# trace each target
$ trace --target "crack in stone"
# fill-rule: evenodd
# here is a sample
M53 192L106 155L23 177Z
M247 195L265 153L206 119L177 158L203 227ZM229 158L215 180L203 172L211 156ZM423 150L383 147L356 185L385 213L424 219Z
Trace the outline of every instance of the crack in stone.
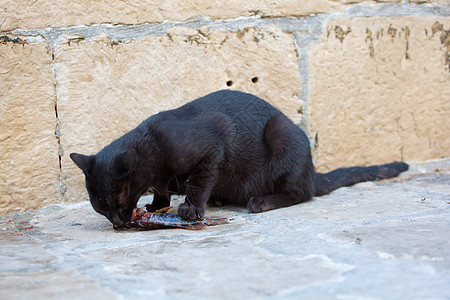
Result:
M56 122L55 129L55 136L57 140L58 149L59 175L59 189L61 194L64 195L66 191L66 187L63 181L62 176L62 164L63 148L61 142L60 120L58 113L58 103L57 80L57 71L56 67L54 49L52 49L51 52L52 63L51 65L53 78L54 96L54 105Z

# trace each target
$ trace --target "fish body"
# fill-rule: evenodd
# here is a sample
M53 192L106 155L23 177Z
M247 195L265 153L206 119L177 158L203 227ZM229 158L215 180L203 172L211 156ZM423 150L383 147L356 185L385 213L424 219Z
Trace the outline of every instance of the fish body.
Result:
M137 208L133 211L133 215L131 221L127 225L127 227L133 227L147 229L151 230L155 229L174 228L179 228L191 230L198 230L208 226L223 224L227 223L227 219L206 219L187 221L182 219L178 214L162 212L147 212L142 208Z

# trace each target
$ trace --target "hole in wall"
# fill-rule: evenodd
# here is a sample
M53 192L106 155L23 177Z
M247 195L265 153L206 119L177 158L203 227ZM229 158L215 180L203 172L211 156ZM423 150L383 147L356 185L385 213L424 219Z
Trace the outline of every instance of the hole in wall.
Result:
M230 87L233 85L233 81L230 80L226 82L226 85Z
M260 80L259 79L258 77L254 77L251 79L252 83L256 83Z

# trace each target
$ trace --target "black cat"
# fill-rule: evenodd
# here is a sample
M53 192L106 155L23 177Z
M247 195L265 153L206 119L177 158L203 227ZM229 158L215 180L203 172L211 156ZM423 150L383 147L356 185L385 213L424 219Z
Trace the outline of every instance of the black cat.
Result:
M85 174L87 188L92 205L97 212L104 215L115 225L121 226L128 222L141 195L150 190L154 192L154 201L147 208L152 211L169 205L171 194L186 194L185 202L179 206L178 211L182 218L190 220L204 217L206 203L247 205L250 212L261 212L288 206L309 200L314 196L324 195L335 189L364 181L383 179L393 177L408 169L408 164L396 162L379 166L344 168L325 174L316 173L313 165L309 141L304 132L272 105L253 95L235 91L223 90L195 100L177 109L161 112L147 119L136 128L114 141L95 155L88 156L73 153L69 156Z

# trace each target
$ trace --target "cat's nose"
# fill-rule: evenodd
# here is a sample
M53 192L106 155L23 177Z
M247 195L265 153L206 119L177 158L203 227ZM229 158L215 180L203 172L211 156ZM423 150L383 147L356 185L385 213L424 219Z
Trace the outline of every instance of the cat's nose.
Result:
M114 215L112 218L112 223L117 226L120 227L124 226L126 222L122 220L119 216L120 215Z

